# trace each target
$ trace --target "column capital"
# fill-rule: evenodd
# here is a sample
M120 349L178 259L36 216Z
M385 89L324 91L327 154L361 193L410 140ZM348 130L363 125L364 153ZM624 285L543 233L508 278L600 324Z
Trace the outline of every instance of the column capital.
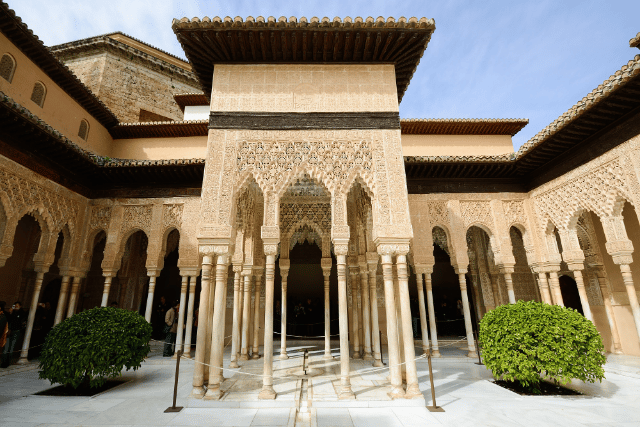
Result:
M501 273L504 274L513 274L515 271L515 263L513 264L502 264L498 266Z
M406 255L409 251L409 243L382 243L377 245L377 250L380 255L388 255L392 256L397 255Z
M455 272L458 275L465 274L467 273L467 269L466 266L454 265L453 265Z
M232 269L233 272L235 273L239 273L241 272L243 268L242 264L233 264Z
M334 240L334 254L337 256L344 256L348 255L348 244L346 243L338 243Z
M608 254L612 256L614 263L619 265L622 264L628 264L632 263L633 244L630 240L626 239L624 240L610 241L606 241L605 246Z
M418 274L432 274L433 272L433 265L421 264L415 264L414 267L417 275Z
M199 268L197 267L180 267L179 270L181 276L191 276L191 277L200 275L199 274Z
M279 261L279 266L281 270L286 270L287 272L290 268L291 262L290 264L290 259L284 258L280 258Z

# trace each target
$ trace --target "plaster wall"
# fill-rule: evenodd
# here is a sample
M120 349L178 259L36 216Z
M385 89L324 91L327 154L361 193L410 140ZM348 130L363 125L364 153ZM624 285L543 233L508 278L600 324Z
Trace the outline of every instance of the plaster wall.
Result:
M16 68L11 84L0 77L0 91L11 97L14 101L26 108L33 114L61 133L80 147L100 155L108 155L112 139L106 128L87 112L71 97L63 90L2 34L0 32L0 56L7 53L11 54L16 62ZM38 81L44 83L46 90L45 100L42 108L30 100L34 85ZM82 118L89 122L89 132L87 142L77 136Z
M129 159L148 160L179 159L201 159L206 157L207 145L207 136L198 136L194 137L162 138L150 138L118 139L113 141L113 147L110 155L115 158Z
M71 59L65 59L65 63L81 80L87 84L114 113L121 122L139 122L141 109L166 117L172 120L182 120L183 114L173 97L176 93L201 92L196 83L190 84L153 70L133 60L105 51Z
M512 153L514 152L512 140L511 136L507 135L408 135L404 134L401 137L403 156L459 156L482 155L496 155Z
M277 65L268 64L236 65L219 64L215 66L211 102L211 111L245 112L249 111L274 112L398 112L398 105L394 65L321 65L289 64Z

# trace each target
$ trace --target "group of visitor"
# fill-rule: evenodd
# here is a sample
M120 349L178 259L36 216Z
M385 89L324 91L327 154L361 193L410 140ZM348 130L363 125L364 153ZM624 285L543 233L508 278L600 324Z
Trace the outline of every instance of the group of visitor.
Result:
M14 356L17 356L19 352L19 344L22 338L24 329L25 329L27 320L27 314L22 308L20 301L16 301L12 307L6 307L6 301L0 301L0 352L2 355L0 367L6 368L12 363Z
M180 304L178 300L171 304L167 303L166 298L162 295L155 307L152 320L153 334L154 338L165 342L163 352L163 357L171 357L174 355L177 336L178 322L178 316L180 308Z

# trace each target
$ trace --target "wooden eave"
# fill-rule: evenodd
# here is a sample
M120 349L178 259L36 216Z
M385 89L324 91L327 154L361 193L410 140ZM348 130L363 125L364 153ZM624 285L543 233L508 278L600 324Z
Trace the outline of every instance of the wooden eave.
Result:
M150 138L163 137L167 138L172 137L182 137L207 136L209 120L200 120L198 121L153 122L143 123L122 123L114 127L109 130L111 136L115 139Z
M408 20L401 18L396 22L392 17L387 20L368 18L364 20L347 18L343 21L337 18L332 21L327 18L320 20L313 18L308 22L305 17L300 20L281 18L277 21L271 17L266 20L249 18L247 20L215 17L215 18L173 20L172 27L208 99L211 93L214 64L277 63L338 64L353 63L378 63L395 64L398 97L399 103L435 29L435 21L412 18Z
M401 119L400 121L402 134L413 135L508 135L513 136L528 124L528 119Z
M92 116L104 126L108 128L118 123L116 116L63 64L49 50L15 13L6 3L0 1L0 31L35 64L44 72L62 89L77 102Z
M206 96L202 93L186 93L184 94L175 94L174 99L182 111L183 113L186 106L205 106L210 104Z

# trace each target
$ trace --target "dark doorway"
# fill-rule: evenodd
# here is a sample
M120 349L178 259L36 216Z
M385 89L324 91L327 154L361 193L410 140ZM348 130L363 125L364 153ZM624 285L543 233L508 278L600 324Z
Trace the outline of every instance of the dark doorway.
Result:
M568 276L564 275L559 277L560 287L564 305L566 307L573 308L583 315L583 311L576 283L574 279Z

